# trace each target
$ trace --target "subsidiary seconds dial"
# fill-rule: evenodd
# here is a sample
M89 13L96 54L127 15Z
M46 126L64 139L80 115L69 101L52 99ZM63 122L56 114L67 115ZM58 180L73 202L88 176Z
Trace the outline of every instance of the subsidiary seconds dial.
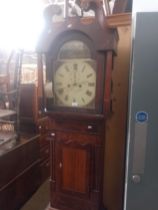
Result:
M93 100L94 102L96 91L96 72L95 70L90 63L85 61L86 60L78 60L74 59L70 61L66 61L58 67L55 73L54 78L54 88L55 94L61 105L72 107L83 107L88 106Z

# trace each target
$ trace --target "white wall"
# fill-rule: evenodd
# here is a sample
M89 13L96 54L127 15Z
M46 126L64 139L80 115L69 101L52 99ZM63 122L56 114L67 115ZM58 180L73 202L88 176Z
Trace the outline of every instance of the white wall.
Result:
M158 0L133 0L132 18L132 38L136 37L135 36L135 30L136 14L138 12L158 12Z
M134 14L136 12L145 12L158 11L158 0L133 0L133 10Z

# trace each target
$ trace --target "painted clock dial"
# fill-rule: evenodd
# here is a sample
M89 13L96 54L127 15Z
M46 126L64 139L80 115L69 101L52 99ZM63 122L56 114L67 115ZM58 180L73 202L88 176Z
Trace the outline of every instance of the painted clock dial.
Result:
M91 63L83 59L72 59L64 62L56 69L54 77L54 89L57 100L57 102L58 100L60 105L70 107L83 107L89 108L93 106L89 105L95 102L94 101L96 93L96 73L95 69Z

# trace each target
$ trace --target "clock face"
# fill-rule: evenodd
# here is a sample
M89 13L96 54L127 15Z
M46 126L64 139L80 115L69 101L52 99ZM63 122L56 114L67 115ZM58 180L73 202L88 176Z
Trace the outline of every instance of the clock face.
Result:
M61 64L57 69L55 72L54 79L54 91L58 102L57 103L56 101L57 105L72 107L83 107L90 108L94 107L96 91L96 72L95 70L90 63L90 62L80 59L71 59L73 60L66 61Z

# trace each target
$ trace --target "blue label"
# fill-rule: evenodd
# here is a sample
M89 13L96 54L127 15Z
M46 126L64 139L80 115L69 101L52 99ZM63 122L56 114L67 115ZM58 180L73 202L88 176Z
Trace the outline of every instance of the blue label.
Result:
M136 121L143 123L143 122L147 122L148 120L148 113L143 111L139 111L141 112L137 112L136 115Z

